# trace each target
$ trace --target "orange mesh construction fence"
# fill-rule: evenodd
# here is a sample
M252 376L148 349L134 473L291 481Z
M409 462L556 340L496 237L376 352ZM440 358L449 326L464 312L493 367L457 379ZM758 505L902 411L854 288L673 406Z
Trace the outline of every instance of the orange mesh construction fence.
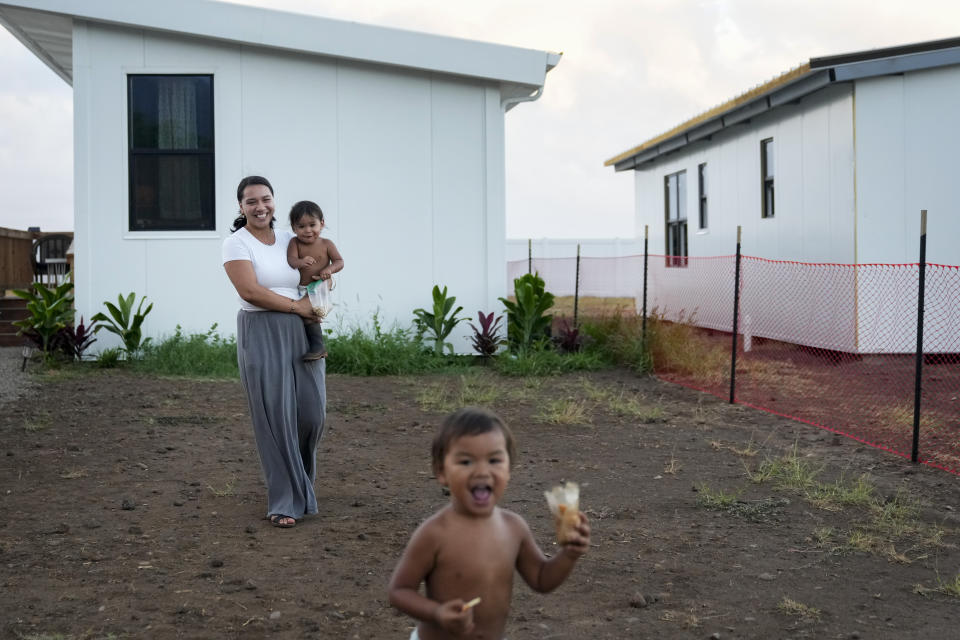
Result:
M745 256L741 260L734 401L814 425L910 459L914 442L920 264L836 264L777 261ZM660 378L730 399L736 256L674 258L649 254L647 262L647 315L657 321L689 325L691 333L683 348L697 350L681 364L654 361L655 374ZM927 263L925 275L917 461L960 475L960 267ZM534 259L531 266L545 281L547 290L559 296L632 299L635 313L642 313L644 256L620 258L581 258L577 287L576 258ZM510 282L527 271L527 260L508 263Z

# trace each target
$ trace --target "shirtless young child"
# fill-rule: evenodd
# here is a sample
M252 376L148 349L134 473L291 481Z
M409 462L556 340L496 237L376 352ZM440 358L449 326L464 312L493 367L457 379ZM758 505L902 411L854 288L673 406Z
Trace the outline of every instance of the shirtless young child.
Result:
M324 281L329 280L332 274L342 270L344 262L337 248L331 240L319 237L324 225L323 213L318 205L310 201L300 201L293 205L289 215L291 227L296 235L289 243L287 253L288 264L301 272L300 286L305 287L315 280L315 276ZM304 320L309 344L309 352L302 357L304 361L318 360L327 356L320 321L313 322Z
M420 525L414 532L390 580L388 594L391 605L420 621L410 640L433 640L451 638L481 638L496 640L503 638L510 605L515 568L533 590L544 593L555 589L569 576L577 559L589 550L591 528L581 511L578 529L553 557L544 556L523 517L497 506L507 487L515 451L512 433L498 416L480 408L464 408L446 417L432 443L432 463L437 480L449 489L451 502ZM425 583L425 596L419 592L420 583Z

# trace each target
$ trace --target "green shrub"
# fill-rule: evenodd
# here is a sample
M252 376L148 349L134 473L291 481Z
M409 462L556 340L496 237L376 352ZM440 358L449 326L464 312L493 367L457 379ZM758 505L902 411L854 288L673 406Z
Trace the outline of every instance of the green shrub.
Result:
M413 334L412 330L397 327L385 332L380 323L378 314L374 314L370 328L357 327L348 333L327 337L328 351L327 372L363 376L413 374L467 366L471 356L438 355L433 349L425 349L423 345Z
M494 359L494 369L505 376L542 376L555 375L575 371L588 371L597 370L609 367L609 363L602 354L596 351L583 351L571 354L561 354L552 350L544 349L529 352L525 355L515 356L508 354L502 354Z
M135 363L137 369L154 374L208 378L235 378L239 376L237 361L237 350L236 339L232 336L225 338L217 334L217 325L215 322L207 332L184 335L181 325L177 325L174 335L152 344L148 344L142 348L142 358Z
M582 331L591 338L591 351L598 351L602 357L613 364L629 368L638 373L649 373L652 369L652 360L649 352L644 346L642 336L642 317L616 312L612 314L586 319L581 322Z
M122 294L118 295L118 306L106 301L104 303L110 313L109 317L101 312L91 317L91 322L98 322L105 323L95 327L95 332L105 329L119 336L123 343L123 349L129 358L136 358L141 354L141 350L149 344L151 338L142 338L142 323L153 307L152 303L143 311L143 305L146 300L146 296L142 297L136 311L132 310L135 299L135 293L131 292L125 299Z
M55 338L59 333L73 322L74 316L72 289L75 285L68 279L51 290L41 283L32 283L31 289L14 289L13 294L27 301L27 308L30 314L28 318L12 323L19 328L19 333L35 342L45 356L49 356L53 350L57 348Z
M121 350L117 348L110 348L102 350L98 355L96 363L99 368L116 368L121 362Z
M429 334L434 343L434 350L436 355L442 355L445 346L450 354L454 353L453 345L444 341L456 325L466 319L456 317L463 307L453 308L456 300L455 296L447 296L447 289L445 285L442 290L436 284L432 290L433 308L432 313L420 308L414 310L415 324L418 330L417 338L421 338L425 334Z
M522 356L544 347L549 341L552 316L546 312L553 306L554 298L553 294L545 291L545 284L538 274L527 274L514 280L515 301L499 298L507 310L508 343L511 350Z

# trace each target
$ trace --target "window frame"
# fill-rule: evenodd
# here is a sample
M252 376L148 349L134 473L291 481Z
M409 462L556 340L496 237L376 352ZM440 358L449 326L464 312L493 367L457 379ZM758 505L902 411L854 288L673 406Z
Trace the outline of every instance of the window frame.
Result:
M166 72L143 69L139 70L125 70L124 77L126 85L126 133L128 205L127 226L127 237L162 237L166 236L181 237L187 234L204 236L217 233L216 170L216 88L215 73L208 71L185 72L181 71ZM161 149L154 147L137 147L134 128L134 80L140 78L170 78L174 77L197 78L209 78L208 110L204 115L210 122L209 148L177 149ZM201 159L198 169L200 176L200 202L209 202L209 210L201 212L201 218L190 225L161 224L147 228L142 224L143 216L137 216L136 202L137 174L135 170L135 160L150 157L158 158L165 156L195 157ZM209 184L202 178L205 172L209 174Z
M703 162L698 165L698 212L699 216L698 223L698 230L703 231L708 229L708 213L707 178L707 162Z
M775 217L775 167L768 166L768 152L772 156L775 150L773 143L773 137L769 137L760 141L761 179L761 218L766 219Z
M684 169L664 176L665 261L666 267L686 267L688 263L688 219L686 213L686 177L687 171ZM671 220L671 177L676 179L676 187L673 202L676 207L676 218ZM671 247L671 238L676 238L675 244L679 243L679 247ZM681 253L675 255L670 252L675 248L679 248Z

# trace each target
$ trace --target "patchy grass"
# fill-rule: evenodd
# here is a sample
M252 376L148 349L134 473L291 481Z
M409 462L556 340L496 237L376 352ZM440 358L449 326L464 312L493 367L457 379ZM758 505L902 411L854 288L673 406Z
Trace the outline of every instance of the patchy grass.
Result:
M882 423L889 427L899 430L912 430L914 422L914 409L912 405L901 405L885 408L879 408L875 415ZM942 425L942 420L939 420L927 412L921 411L920 420L920 430L927 433L938 430Z
M856 528L851 533L848 540L846 550L869 553L885 558L889 561L904 564L910 564L912 560L903 553L897 551L894 542L882 536L864 529Z
M662 621L678 623L683 629L696 629L701 626L701 622L698 616L694 613L681 611L668 610L663 612L659 618Z
M842 476L832 484L818 484L812 488L807 497L811 503L821 509L829 511L840 511L849 506L869 507L875 503L876 499L874 488L865 475L859 476L852 485L848 485Z
M804 604L784 596L777 606L777 611L785 615L813 621L820 621L822 612L818 609Z
M481 374L461 375L451 384L444 382L436 382L422 388L417 395L417 403L423 411L442 413L448 413L465 406L492 406L504 396L504 390L491 378Z
M649 424L663 421L665 414L661 407L644 403L645 397L641 395L630 394L622 389L615 391L599 387L587 380L581 379L579 385L580 390L584 393L586 397L611 413L635 419L639 422Z
M860 552L873 554L897 563L909 563L926 555L928 550L943 546L946 532L941 526L924 524L920 519L921 503L910 496L901 488L891 497L878 496L874 486L866 474L858 476L854 481L847 481L843 476L832 482L822 482L817 479L823 468L799 454L796 445L780 459L763 461L755 471L747 470L748 477L755 483L772 483L777 490L789 490L799 493L806 501L820 509L832 512L855 510L854 521L847 532L826 528L815 529L813 537L819 547L828 549L832 553Z
M747 472L752 481L758 484L773 482L775 489L793 489L806 492L818 486L816 478L823 471L823 466L815 464L805 457L799 455L796 444L788 454L778 459L767 460L761 463L755 472Z
M213 495L217 497L228 497L236 495L235 492L235 479L228 480L221 489L208 484L208 488Z
M648 345L654 371L680 374L707 383L719 383L725 381L729 368L730 356L728 347L707 338L699 328L693 325L697 310L687 313L683 309L675 315L675 320L668 320L666 311L653 308L648 319Z
M697 505L701 507L713 510L725 511L730 509L738 502L739 498L740 492L728 493L721 489L715 491L705 484L701 484L698 488Z
M919 584L915 585L914 592L924 596L928 596L932 594L939 594L951 597L951 598L960 599L960 572L951 579L944 581L938 572L936 578L936 586L931 588Z
M24 430L29 433L34 433L44 431L50 428L52 424L47 416L40 416L34 420L28 420L24 422Z
M510 354L502 354L493 361L493 366L495 370L503 375L512 377L549 376L575 371L592 371L609 368L610 364L605 358L603 354L593 350L584 350L574 353L562 354L550 349L533 351L521 357Z
M632 314L636 313L636 300L632 297L600 297L580 296L577 303L578 319L615 313ZM572 317L574 308L574 296L559 296L554 298L554 304L550 311L556 316Z
M562 425L589 424L591 420L585 401L572 398L548 401L534 416L537 420L549 424Z
M60 474L60 478L65 479L77 479L82 478L87 476L88 474L87 470L82 468L76 468L67 470Z

